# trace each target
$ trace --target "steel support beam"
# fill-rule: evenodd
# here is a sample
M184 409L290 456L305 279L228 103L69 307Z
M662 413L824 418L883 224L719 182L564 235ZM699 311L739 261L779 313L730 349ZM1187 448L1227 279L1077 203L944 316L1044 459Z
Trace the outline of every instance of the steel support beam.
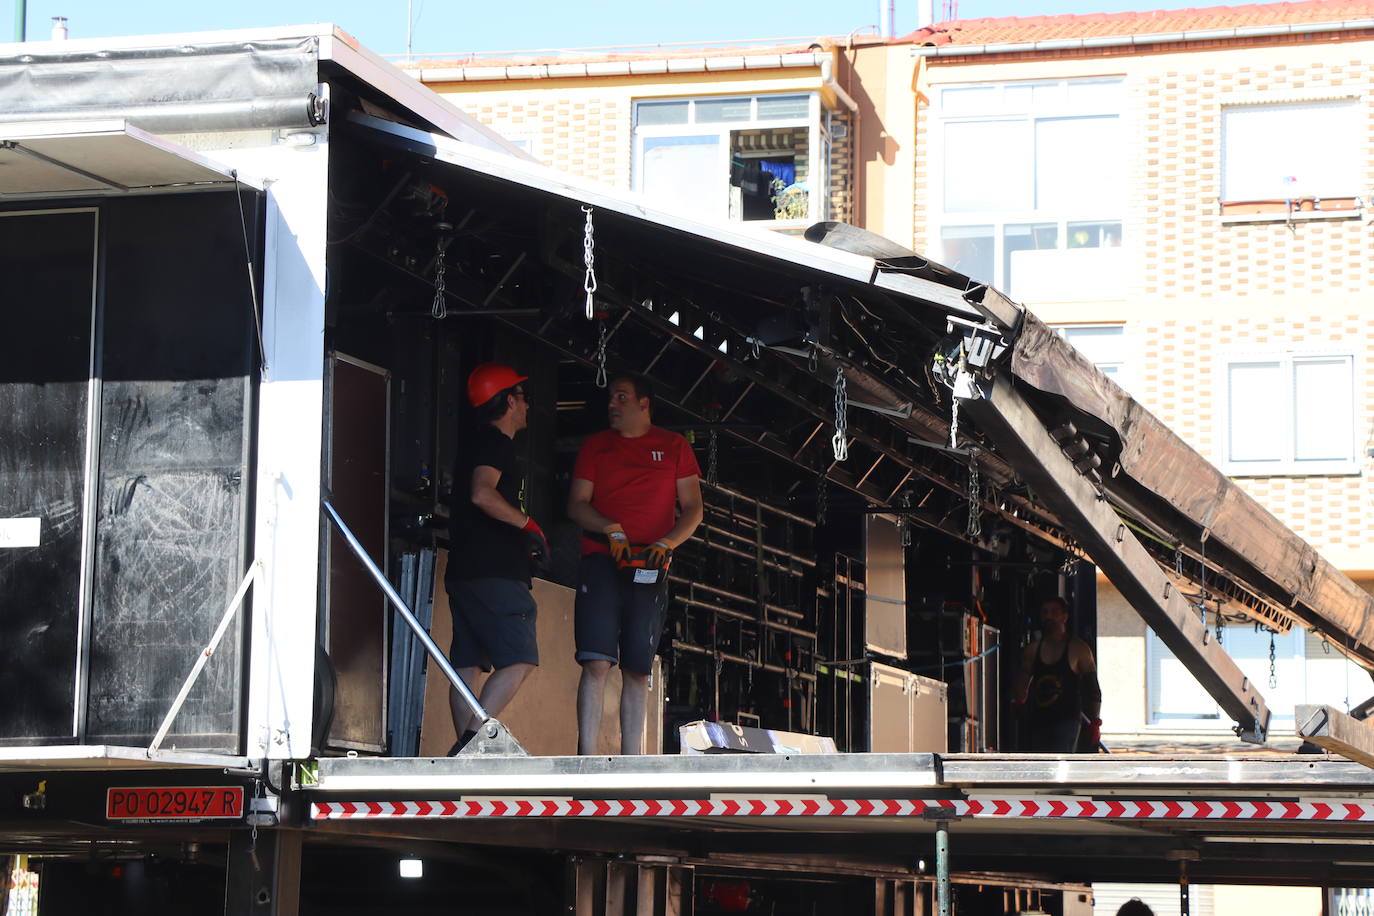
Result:
M1262 697L1220 645L1212 641L1195 608L1181 595L1148 551L1087 478L1078 473L1044 425L1007 377L998 374L975 389L974 396L963 400L963 408L1031 486L1038 497L1050 508L1124 597L1237 725L1237 733L1243 740L1262 744L1267 736L1269 712Z
M1296 709L1297 735L1326 750L1374 769L1374 721L1362 721L1326 705L1298 705Z
M297 916L299 906L303 832L297 830L274 828L265 830L235 831L230 836L226 881L225 916Z

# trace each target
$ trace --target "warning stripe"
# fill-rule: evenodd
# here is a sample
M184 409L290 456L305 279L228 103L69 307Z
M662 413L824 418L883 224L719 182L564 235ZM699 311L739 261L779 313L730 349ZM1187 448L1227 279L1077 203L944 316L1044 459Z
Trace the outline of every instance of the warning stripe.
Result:
M993 797L981 796L965 800L768 798L591 800L551 799L480 799L424 801L315 802L311 806L312 819L379 819L607 817L760 817L793 816L845 817L1053 818L1057 819L1274 820L1374 822L1374 803L1342 800L1310 800L1302 802L1248 801L1195 802L1172 799L1123 801L1044 796Z

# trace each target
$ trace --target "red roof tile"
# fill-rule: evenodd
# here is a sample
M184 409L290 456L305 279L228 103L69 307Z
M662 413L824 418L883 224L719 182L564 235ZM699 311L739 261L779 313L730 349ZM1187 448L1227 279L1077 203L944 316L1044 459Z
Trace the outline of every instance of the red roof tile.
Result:
M1374 0L1298 0L1290 2L1135 12L971 19L938 23L905 36L901 41L922 45L974 45L1035 42L1047 40L1125 36L1143 34L1324 22L1374 18Z

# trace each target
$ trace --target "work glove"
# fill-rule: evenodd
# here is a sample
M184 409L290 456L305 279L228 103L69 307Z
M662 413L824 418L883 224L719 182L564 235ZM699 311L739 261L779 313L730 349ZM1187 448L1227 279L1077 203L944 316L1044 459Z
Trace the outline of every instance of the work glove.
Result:
M627 535L619 524L613 524L606 527L604 532L608 540L610 556L618 567L623 567L630 562L632 555L631 545Z
M1088 736L1094 749L1101 743L1101 731L1102 721L1099 717L1087 720L1087 730Z
M541 527L532 517L528 517L527 521L521 530L525 535L528 545L528 552L534 567L540 570L547 570L551 561L551 549L546 536Z
M670 564L673 550L664 540L658 540L641 551L645 566L649 569L658 569L665 568Z

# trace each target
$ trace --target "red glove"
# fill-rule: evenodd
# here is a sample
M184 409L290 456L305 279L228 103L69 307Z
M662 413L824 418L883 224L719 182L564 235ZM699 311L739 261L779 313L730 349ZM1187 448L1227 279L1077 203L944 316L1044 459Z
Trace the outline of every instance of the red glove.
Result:
M521 530L525 533L530 544L530 554L543 568L551 557L551 550L546 536L541 527L532 517L528 517L526 522Z
M646 567L650 569L656 569L665 568L670 564L673 550L665 541L659 540L645 548L642 553Z
M610 556L619 568L628 564L632 556L631 546L627 535L619 524L612 524L605 529L605 533L608 539Z
M1102 720L1099 718L1095 718L1088 721L1088 735L1095 748L1101 741L1101 732Z

